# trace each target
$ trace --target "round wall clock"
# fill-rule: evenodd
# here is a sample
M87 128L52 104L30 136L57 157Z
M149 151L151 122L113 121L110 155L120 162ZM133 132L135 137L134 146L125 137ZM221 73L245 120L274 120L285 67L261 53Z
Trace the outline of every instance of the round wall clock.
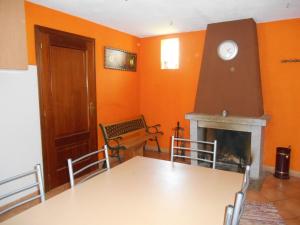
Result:
M218 47L217 51L218 55L221 59L226 60L226 61L234 59L238 53L238 46L236 42L232 40L226 40L222 42L221 42Z

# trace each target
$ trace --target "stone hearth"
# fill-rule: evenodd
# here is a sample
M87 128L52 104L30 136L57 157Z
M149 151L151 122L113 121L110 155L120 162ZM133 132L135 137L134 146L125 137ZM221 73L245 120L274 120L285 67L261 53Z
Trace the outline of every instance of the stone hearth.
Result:
M262 169L263 152L264 130L266 123L269 118L268 116L256 117L241 117L229 116L225 117L217 115L211 115L195 113L189 113L184 117L190 121L190 138L193 140L205 140L204 129L207 128L227 130L249 132L251 135L251 154L252 160L250 176L254 179L259 179L261 175ZM197 160L192 160L192 165L197 165ZM192 156L196 156L196 152L191 152Z

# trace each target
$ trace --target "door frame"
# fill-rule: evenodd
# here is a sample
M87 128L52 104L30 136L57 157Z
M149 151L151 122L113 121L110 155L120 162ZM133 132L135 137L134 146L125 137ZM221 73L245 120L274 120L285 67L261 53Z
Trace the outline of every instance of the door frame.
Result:
M47 149L46 127L45 123L46 123L45 96L43 94L43 88L45 85L45 79L42 78L44 72L44 68L42 64L42 47L43 49L42 43L41 34L44 33L68 36L72 38L76 38L84 40L90 43L92 47L92 59L89 58L89 63L92 63L91 67L92 71L87 72L95 74L93 75L95 86L95 103L97 104L96 76L95 59L95 39L89 37L83 36L76 34L62 31L42 26L38 25L34 25L35 39L35 46L36 60L38 81L39 99L40 118L41 134L42 147L43 169L43 176L45 187L46 192L50 190L51 177L50 176L50 170L51 166L49 164L48 158L50 153L48 153L49 149ZM97 132L98 134L97 123L97 109L96 105L94 106L89 105L89 107L93 107L95 111L95 124L90 126L95 126L94 129L96 129L96 134L95 141L98 148L98 137Z

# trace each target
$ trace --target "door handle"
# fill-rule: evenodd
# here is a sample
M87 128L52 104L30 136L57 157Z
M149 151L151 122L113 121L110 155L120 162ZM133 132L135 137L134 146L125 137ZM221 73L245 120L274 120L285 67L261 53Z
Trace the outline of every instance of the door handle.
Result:
M89 104L89 108L90 112L93 112L95 110L95 106L93 102L90 102Z

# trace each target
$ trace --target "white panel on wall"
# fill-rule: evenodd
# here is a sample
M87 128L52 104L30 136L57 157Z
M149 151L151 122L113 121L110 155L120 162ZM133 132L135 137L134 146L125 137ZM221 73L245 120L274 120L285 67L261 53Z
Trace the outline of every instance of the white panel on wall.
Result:
M42 164L42 151L41 142L40 119L38 93L37 70L36 66L29 66L27 70L20 71L10 70L0 70L0 180L13 176L26 171L32 170L35 164L39 163ZM14 190L18 185L30 182L34 179L34 175L17 183L0 187L0 195L5 192ZM6 204L6 201L1 201L0 205Z

